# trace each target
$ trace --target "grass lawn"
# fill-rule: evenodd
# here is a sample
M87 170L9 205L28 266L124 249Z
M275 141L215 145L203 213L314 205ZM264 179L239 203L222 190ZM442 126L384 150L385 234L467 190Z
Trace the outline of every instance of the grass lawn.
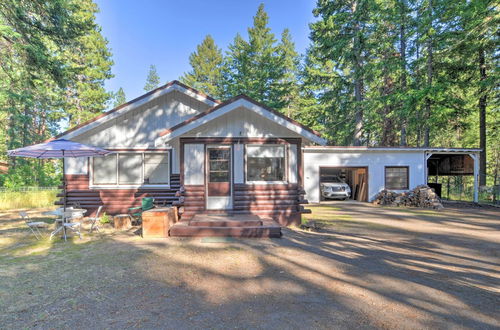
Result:
M81 241L77 238L65 243L59 239L36 241L14 212L0 212L0 326L7 329L32 328L267 328L278 329L301 328L327 329L378 328L402 329L443 328L475 328L494 329L500 327L498 308L500 301L500 212L495 209L446 209L439 212L413 209L383 208L359 203L337 202L331 204L311 207L313 213L305 216L305 220L318 221L320 230L285 229L282 239L235 239L230 241L194 239L143 239L132 230L121 232L106 227L101 233L85 234ZM40 210L31 210L32 217L38 219Z

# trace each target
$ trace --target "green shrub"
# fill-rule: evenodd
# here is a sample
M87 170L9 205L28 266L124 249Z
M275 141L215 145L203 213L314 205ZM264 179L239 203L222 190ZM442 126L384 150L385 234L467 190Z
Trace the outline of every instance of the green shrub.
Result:
M100 219L100 223L103 224L110 223L110 216L104 212Z

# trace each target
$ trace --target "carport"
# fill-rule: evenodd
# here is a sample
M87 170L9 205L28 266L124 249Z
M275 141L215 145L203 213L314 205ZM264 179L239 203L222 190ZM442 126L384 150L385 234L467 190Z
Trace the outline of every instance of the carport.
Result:
M474 202L478 203L479 181L479 165L480 149L428 149L425 154L427 164L426 168L427 168L426 176L428 184L439 192L440 186L436 184L439 176L473 176L474 180L473 189L474 189L473 198Z
M324 183L332 182L333 177L337 176L338 177L348 184L351 189L351 199L365 202L368 201L368 167L337 166L320 166L319 170L320 176L319 184L321 190L321 184ZM324 199L320 194L320 200L324 200Z

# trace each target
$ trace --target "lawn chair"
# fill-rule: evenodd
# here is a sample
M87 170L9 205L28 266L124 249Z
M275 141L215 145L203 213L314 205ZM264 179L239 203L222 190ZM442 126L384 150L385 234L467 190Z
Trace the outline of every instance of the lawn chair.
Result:
M38 241L42 237L42 233L40 232L40 228L47 228L48 224L45 222L38 222L32 221L26 212L20 212L19 214L31 231Z
M134 220L135 224L140 224L142 221L142 214L143 212L151 209L154 208L154 198L148 197L144 197L146 198L142 198L141 205L142 206L138 207L129 208L129 214L130 214Z
M94 217L89 217L83 220L85 221L89 221L91 222L91 226L89 230L89 234L90 232L91 234L94 229L98 231L99 233L100 229L99 231L100 214L103 207L102 205L100 206L99 206L97 211Z

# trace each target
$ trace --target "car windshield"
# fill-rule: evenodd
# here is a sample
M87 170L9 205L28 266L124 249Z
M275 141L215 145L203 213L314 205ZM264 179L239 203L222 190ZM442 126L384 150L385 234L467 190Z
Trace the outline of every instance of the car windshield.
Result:
M344 183L344 181L337 176L324 176L323 178L323 182L326 183Z

